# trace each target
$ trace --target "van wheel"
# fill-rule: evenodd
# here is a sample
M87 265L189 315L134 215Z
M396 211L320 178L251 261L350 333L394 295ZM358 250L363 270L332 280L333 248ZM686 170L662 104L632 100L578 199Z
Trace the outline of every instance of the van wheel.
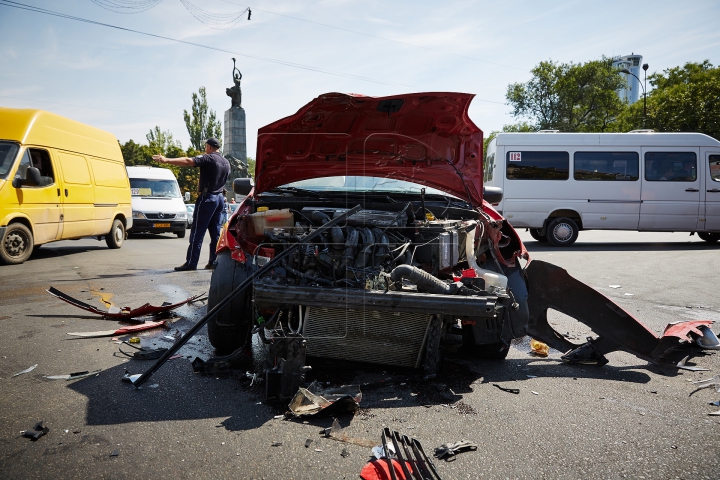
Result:
M20 223L12 223L7 227L1 240L2 244L0 250L0 260L5 264L20 264L26 261L32 253L33 249L33 236L31 231L24 225Z
M529 231L532 238L539 242L547 242L548 240L546 235L542 235L539 233L541 229L537 229L531 228Z
M702 232L698 232L698 237L703 240L709 243L717 243L720 239L720 233Z
M112 226L111 230L105 237L106 244L109 248L114 249L121 248L124 242L125 236L125 228L121 220L115 219Z
M547 228L547 239L550 244L557 247L570 246L577 240L579 232L577 224L571 219L564 217L554 219L550 222Z
M183 231L179 231L175 232L178 238L185 238L186 234L186 230L181 230Z
M230 354L250 341L253 324L253 310L251 302L251 286L244 292L239 294L227 305L208 321L207 327L208 339L218 355ZM253 267L248 263L242 264L232 259L230 251L226 250L219 253L217 257L217 265L212 274L208 296L208 312L218 304L252 273Z

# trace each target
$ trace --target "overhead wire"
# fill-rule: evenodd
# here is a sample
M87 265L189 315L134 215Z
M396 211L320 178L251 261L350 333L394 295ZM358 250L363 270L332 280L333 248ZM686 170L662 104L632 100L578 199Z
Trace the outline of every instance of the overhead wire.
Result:
M90 0L95 4L107 10L122 14L136 14L150 9L158 5L163 0Z
M188 0L180 0L184 7L199 21L210 28L219 29L227 29L238 23L243 16L248 12L248 20L250 20L250 9L248 6L244 11L228 14L221 14L209 12L195 5Z
M376 35L323 23L283 14L254 7L254 10L300 21L312 24L326 27L368 37L375 38L408 46L418 48L443 54L503 67L524 71L526 71L526 69L509 65L480 59L473 57L445 51L412 43ZM238 6L246 6L229 0L219 0L225 3L232 4Z
M352 74L341 73L306 65L255 55L242 53L216 47L137 30L74 16L51 10L33 6L10 0L0 0L0 6L5 6L29 11L94 25L102 26L119 30L193 46L206 49L240 56L291 67L336 76L354 79L383 85L394 86L412 87L411 85L392 83Z
M51 104L66 106L89 109L121 113L125 113L169 119L173 117L166 116L146 113L134 111L134 112L102 108L83 105L74 104L58 102L18 97L5 95L0 95L0 98L5 98L30 102L44 103Z

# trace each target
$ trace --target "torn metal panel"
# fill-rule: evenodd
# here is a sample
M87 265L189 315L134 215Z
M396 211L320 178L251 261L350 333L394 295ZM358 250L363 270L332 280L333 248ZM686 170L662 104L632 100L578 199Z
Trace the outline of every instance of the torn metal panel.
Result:
M704 336L699 326L713 324L710 320L679 322L667 327L660 338L633 316L611 300L587 285L570 276L566 270L543 261L533 260L525 269L528 282L530 318L529 334L562 352L568 352L563 359L572 363L594 363L600 365L608 362L603 355L613 351L622 350L653 363L658 363L675 351L695 347L688 335ZM591 328L599 337L582 345L571 343L549 325L546 311L551 308L570 316Z
M100 337L120 335L127 334L152 329L159 327L166 327L167 323L164 321L152 322L147 322L142 324L124 327L116 330L112 330L88 332L67 332L68 335L88 338L95 337Z
M354 412L358 409L362 396L359 385L340 386L336 388L320 389L317 383L313 382L308 388L299 388L289 405L290 411L296 416L305 416L317 414L321 412L326 413L344 411Z
M127 307L119 308L113 305L109 307L108 311L103 311L93 306L78 300L60 291L53 287L50 287L47 292L56 297L68 303L84 310L104 317L122 319L128 320L133 318L150 315L156 315L174 310L185 304L199 299L204 294L196 295L180 302L173 304L166 302L159 306L154 306L148 303L134 309Z

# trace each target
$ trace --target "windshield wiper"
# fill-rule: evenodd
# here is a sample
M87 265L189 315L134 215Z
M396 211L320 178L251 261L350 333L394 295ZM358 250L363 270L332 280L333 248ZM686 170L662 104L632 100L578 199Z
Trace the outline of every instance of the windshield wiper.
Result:
M270 190L272 192L278 192L307 195L314 197L319 198L323 196L321 193L310 190L303 189L295 187L285 186L283 187L276 187Z

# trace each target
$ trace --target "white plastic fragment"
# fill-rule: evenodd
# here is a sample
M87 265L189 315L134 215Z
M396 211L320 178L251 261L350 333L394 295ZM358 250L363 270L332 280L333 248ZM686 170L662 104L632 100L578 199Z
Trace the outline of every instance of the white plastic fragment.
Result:
M707 379L693 382L693 385L696 385L697 389L701 389L711 387L715 387L716 391L720 393L720 375L715 375L714 377Z
M717 412L711 412L707 414L710 416L720 416L720 411L715 411Z
M539 393L535 391L531 391L531 393L535 395L539 395Z
M626 293L623 295L628 296L634 296L634 294L630 293Z
M31 372L33 370L39 365L37 364L34 365L24 370L13 375L11 378L13 378L20 375Z
M689 358L689 355L687 356L677 363L678 368L690 371L709 371L710 369L702 367L696 366L687 366L686 363Z
M617 289L621 288L621 285L608 285L609 288Z

